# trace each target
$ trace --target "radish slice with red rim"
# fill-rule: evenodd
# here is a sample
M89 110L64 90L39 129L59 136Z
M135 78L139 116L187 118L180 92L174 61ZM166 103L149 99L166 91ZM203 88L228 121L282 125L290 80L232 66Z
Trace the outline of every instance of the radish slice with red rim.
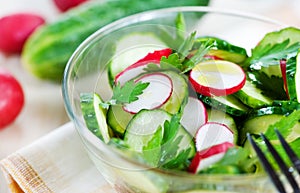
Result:
M141 62L134 65L130 66L118 74L115 79L115 83L119 83L120 85L124 85L124 83L135 78L141 74L145 72L144 69L150 62L144 61L146 62ZM151 63L159 65L159 62L153 63L155 62L151 62Z
M149 53L143 58L139 60L133 64L129 66L122 71L118 74L116 75L115 79L115 83L120 83L120 85L122 85L126 82L132 79L145 72L144 68L150 63L159 65L160 63L160 61L163 56L167 57L172 53L172 49L168 48L166 48L166 49L154 51L153 53Z
M221 143L208 148L201 151L196 152L196 154L192 160L190 165L189 167L189 171L193 173L197 173L201 170L217 162L222 159L224 155L227 151L229 148L234 147L234 144L229 142L223 142L225 143Z
M149 86L145 89L141 95L139 95L138 100L135 101L125 105L123 107L125 111L135 114L136 113L143 109L149 109L147 110L155 109L160 107L167 102L171 95L173 90L173 85L172 81L167 75L160 73L153 73L149 74L146 74L136 80L136 82L150 82Z
M234 141L234 135L232 131L224 124L219 123L215 122L207 122L207 123L201 126L198 130L195 136L195 140L196 148L197 151L201 151L217 144L223 143L226 142L233 143Z
M238 65L234 63L228 61L220 60L207 60L209 61L202 62L196 65L190 72L189 79L196 92L197 92L206 96L222 96L232 94L236 92L241 89L244 85L246 80L246 75L242 68Z
M208 120L208 115L205 107L203 103L198 99L194 97L188 97L188 101L185 107L184 108L182 116L181 121L180 121L182 125L190 134L194 136L201 125L205 124Z
M284 89L289 100L289 97L290 99L289 95L287 83L286 67L286 60L282 59L281 61L280 59L280 67L283 81L284 85Z

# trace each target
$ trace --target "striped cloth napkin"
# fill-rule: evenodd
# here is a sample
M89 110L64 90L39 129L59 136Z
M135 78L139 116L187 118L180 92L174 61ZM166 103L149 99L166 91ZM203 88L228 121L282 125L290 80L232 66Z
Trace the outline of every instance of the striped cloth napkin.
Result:
M3 193L9 192L16 193L111 193L115 192L109 184L105 180L90 160L86 153L78 135L72 123L67 123L28 146L23 148L0 161L0 165L2 170L2 179L0 179L0 192Z

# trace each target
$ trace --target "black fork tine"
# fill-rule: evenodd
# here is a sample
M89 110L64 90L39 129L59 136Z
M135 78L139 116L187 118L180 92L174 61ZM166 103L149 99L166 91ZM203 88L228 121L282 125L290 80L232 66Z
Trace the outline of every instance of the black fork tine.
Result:
M299 174L300 172L300 159L298 157L288 144L281 134L276 128L275 131L282 145L285 150L285 151L293 164L295 169L296 169Z
M258 146L254 141L249 133L248 132L247 137L248 139L254 149L257 154L257 155L266 171L273 183L276 187L279 192L282 193L286 193L286 192L283 185L280 180L277 174L274 169L268 161L261 149Z
M273 157L280 168L281 170L284 174L292 187L294 191L294 193L300 193L300 190L298 185L294 177L290 171L289 173L289 169L286 165L283 160L273 146L270 142L265 136L264 134L261 134L261 136L265 143L268 149Z

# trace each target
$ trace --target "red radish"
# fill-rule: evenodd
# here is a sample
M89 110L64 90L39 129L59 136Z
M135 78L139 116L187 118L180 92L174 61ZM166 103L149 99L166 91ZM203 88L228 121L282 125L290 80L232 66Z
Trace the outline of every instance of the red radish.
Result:
M195 140L196 148L197 151L201 151L217 144L223 143L226 142L233 143L234 141L234 135L232 131L224 124L219 123L215 122L207 122L207 123L201 126L198 130L195 136Z
M287 83L286 70L286 61L287 60L284 59L280 60L280 67L282 75L284 86L283 84L284 88L284 89L289 100L289 97L290 99L289 95Z
M24 44L27 39L36 29L38 27L44 24L46 22L45 21L41 16L33 14L25 13L15 13L17 14L13 14L5 16L0 19L0 51L1 51L8 54L19 53L21 52Z
M122 85L129 80L133 79L133 78L146 71L142 70L150 63L153 63L159 65L160 63L160 61L163 56L167 57L172 53L172 49L168 48L166 48L166 49L154 51L153 53L149 53L143 58L139 60L122 71L118 74L116 75L115 79L115 83L119 82L120 84L121 85Z
M136 64L141 63L139 62L151 61L149 62L156 61L160 61L163 56L167 57L172 53L172 49L170 48L165 48L167 49L157 50L152 53L149 53L143 58L136 62ZM133 65L135 65L134 63Z
M24 105L24 94L21 86L19 82L8 72L2 69L0 69L0 120L0 129L5 127L12 123L16 118L22 109Z
M164 104L170 97L172 93L173 89L173 86L172 81L167 75L160 73L154 73L150 74L147 74L143 76L136 80L136 82L147 82L151 83L149 85L138 98L139 99L135 101L125 105L124 110L133 114L138 112L142 109L153 109L158 108Z
M193 173L197 173L201 170L217 162L222 159L222 158L229 148L234 147L234 144L229 142L223 142L225 143L221 143L208 148L201 151L196 152L196 154L192 160L190 165L189 167L189 171Z
M181 120L182 127L183 125L185 129L190 132L190 134L194 136L199 128L208 121L208 115L206 109L204 105L199 99L192 97L188 97L188 101L185 107L184 108Z
M202 62L196 65L190 72L189 79L196 92L197 92L206 96L222 96L231 94L236 92L241 89L244 85L246 81L246 77L245 73L242 68L238 65L234 63L228 61L220 60L207 60L209 61Z
M64 12L83 3L87 1L88 0L54 0L54 2L57 7L60 11Z

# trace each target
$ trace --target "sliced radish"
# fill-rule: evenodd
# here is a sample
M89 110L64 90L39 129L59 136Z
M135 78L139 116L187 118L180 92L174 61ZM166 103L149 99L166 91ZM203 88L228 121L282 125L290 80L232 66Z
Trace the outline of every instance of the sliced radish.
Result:
M151 73L153 74L148 74L144 75L135 81L138 82L147 82L151 83L149 85L138 98L139 99L135 101L128 104L124 105L124 110L133 114L138 112L143 109L153 109L158 108L164 104L169 99L171 95L173 90L173 86L172 81L167 75L160 73Z
M156 61L160 61L160 60L163 56L167 57L172 53L172 49L168 48L165 49L159 50L158 50L151 53L149 53L143 58L136 62L136 64L141 63L139 62L149 61L147 62ZM133 65L135 65L134 63Z
M289 95L287 83L286 68L286 60L282 59L281 61L280 59L280 67L283 80L284 86L283 84L284 88L284 89L289 100L289 97L290 99Z
M119 82L121 84L119 85L123 85L126 82L136 77L142 73L145 72L144 69L149 63L157 64L158 65L160 64L160 60L163 56L167 57L172 53L172 49L168 48L166 48L166 49L154 51L153 53L149 53L143 58L139 60L133 64L126 68L118 74L116 75L115 79L115 83Z
M199 99L192 97L188 97L188 101L184 109L181 120L181 123L188 132L193 136L195 136L196 133L200 126L204 124L208 121L208 115L206 109L204 105Z
M246 76L242 68L238 65L234 63L228 61L220 60L207 60L209 61L202 62L198 64L191 70L189 78L190 81L196 91L197 92L206 96L222 96L231 94L236 92L241 89L244 85L246 80Z
M227 151L229 148L234 147L234 144L229 142L225 142L213 146L207 149L205 149L201 151L196 152L196 154L191 162L190 166L189 167L189 171L193 173L197 173L201 170L217 162L222 159L224 155Z
M234 135L232 131L224 124L219 123L215 122L207 122L207 123L201 126L198 130L195 137L196 151L201 151L217 144L223 143L226 142L233 143L234 141Z

